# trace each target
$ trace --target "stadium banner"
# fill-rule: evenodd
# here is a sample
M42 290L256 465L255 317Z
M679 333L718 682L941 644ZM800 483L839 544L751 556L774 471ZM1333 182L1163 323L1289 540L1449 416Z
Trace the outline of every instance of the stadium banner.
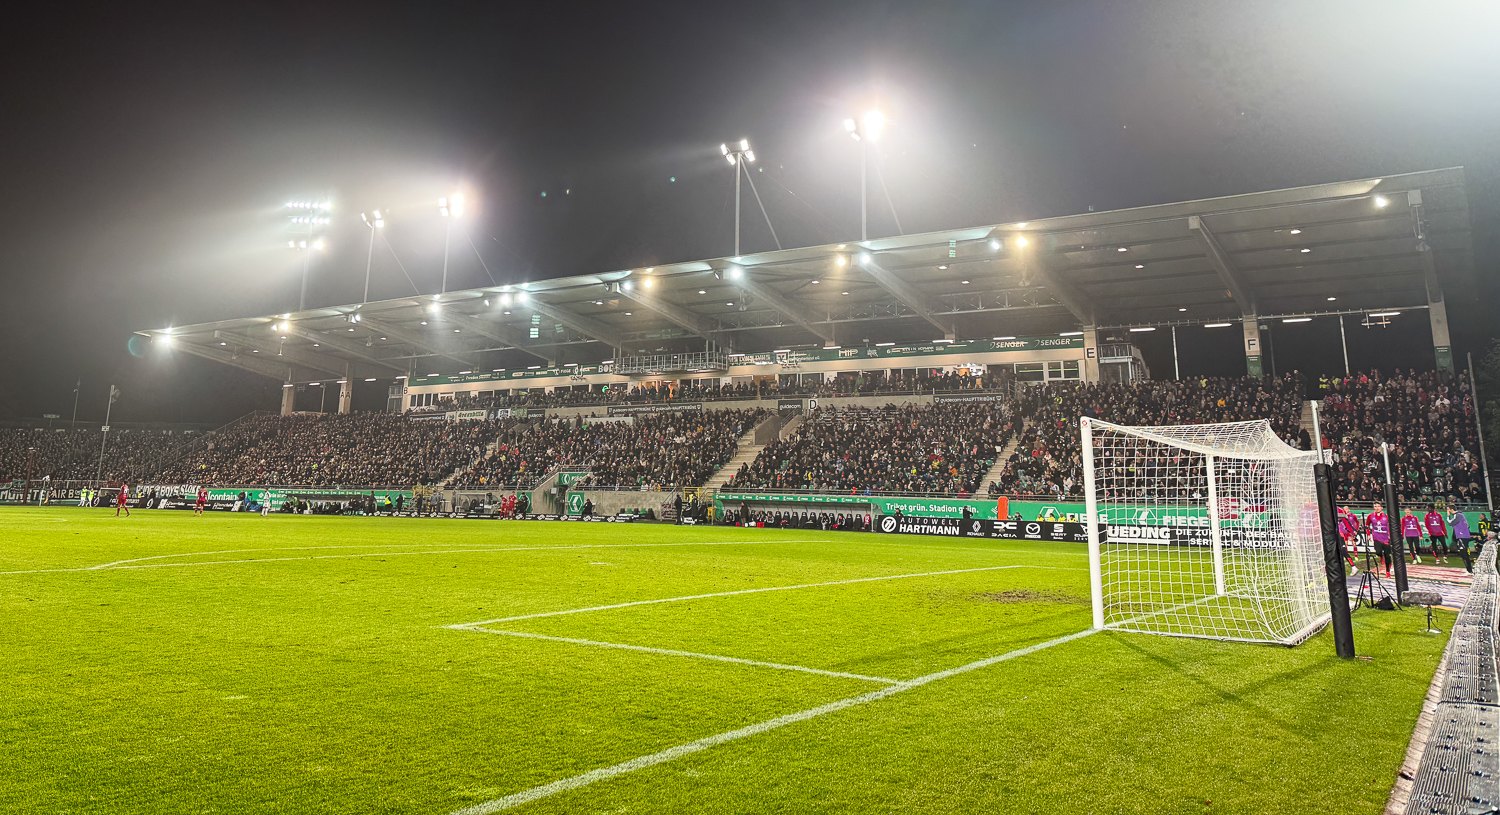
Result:
M583 426L587 427L592 425L607 424L633 424L635 417L633 414L624 416L611 416L601 417L595 416L582 418Z
M484 409L475 409L471 410L449 411L446 414L447 421L451 422L468 421L482 421L489 418L489 412Z
M582 515L586 499L585 493L580 491L569 491L566 497L566 514L571 515Z
M777 409L779 413L802 413L804 409L804 400L800 399L779 399Z
M965 395L961 393L934 393L932 398L935 403L991 402L1000 402L1007 398L1007 394L993 393Z
M556 485L563 487L567 487L581 480L589 475L589 471L585 470L579 471L564 471L557 474Z
M975 518L967 521L953 518L901 517L887 515L880 518L876 525L876 531L889 534L907 534L960 537L1078 543L1087 543L1087 532L1084 524L1076 522L1000 521Z
M966 506L976 519L998 520L998 501L992 499L927 498L795 493L744 493L732 492L719 492L715 497L721 511L726 504L733 506L742 502L753 504L761 503L871 506L876 514L894 515L898 509L904 516L961 518ZM1038 502L1009 500L1006 504L1012 520L1017 513L1025 520L1049 520L1082 521L1084 504Z
M271 487L267 488L213 488L208 490L208 504L210 508L228 509L240 500L240 493L244 492L246 504L267 504L271 511L279 511L288 498L299 498L311 502L346 502L356 497L367 498L373 493L378 507L385 508L388 502L393 508L400 496L404 509L414 505L413 492L409 490L367 490L308 487ZM197 485L143 485L138 488L139 494L148 495L154 490L159 496L158 509L191 509L196 502Z
M704 407L702 403L683 403L679 404L653 404L631 405L609 406L607 410L607 416L631 416L644 414L680 412L701 412Z

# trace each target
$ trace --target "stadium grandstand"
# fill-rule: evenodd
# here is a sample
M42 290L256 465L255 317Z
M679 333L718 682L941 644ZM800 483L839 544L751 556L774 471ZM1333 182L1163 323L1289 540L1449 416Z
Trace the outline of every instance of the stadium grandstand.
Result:
M1290 445L1311 448L1311 400L1318 400L1345 500L1368 500L1380 490L1373 454L1378 441L1391 441L1405 499L1475 505L1485 501L1472 387L1453 367L1444 292L1467 298L1474 285L1463 171L1448 169L1198 201L716 259L140 332L167 353L192 354L282 381L282 415L254 414L216 432L0 429L0 466L12 480L47 477L63 485L103 480L153 484L428 490L447 500L532 490L543 507L559 485L594 494L603 506L641 506L640 498L598 496L597 491L686 491L706 507L716 494L815 493L1076 500L1083 490L1077 420L1085 416L1139 426L1267 419ZM1348 371L1312 379L1298 371L1270 376L1262 363L1263 326L1313 320L1377 324L1416 319L1430 326L1433 364L1423 371ZM1160 328L1190 344L1239 333L1244 377L1178 377L1148 370L1132 338ZM296 391L309 387L338 388L337 413L294 412ZM374 381L388 388L386 413L351 412L354 383Z

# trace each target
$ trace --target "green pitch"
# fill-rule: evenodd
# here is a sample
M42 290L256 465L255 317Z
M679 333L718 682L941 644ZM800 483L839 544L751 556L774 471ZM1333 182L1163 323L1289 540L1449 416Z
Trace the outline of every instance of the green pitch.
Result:
M1373 661L1337 661L1326 632L1296 650L1115 633L1082 635L1090 621L1084 547L872 535L631 525L261 516L137 511L127 520L104 510L0 508L0 811L63 813L447 813L457 812L588 813L782 812L1380 813L1445 641L1421 635L1416 613L1356 613L1356 643Z

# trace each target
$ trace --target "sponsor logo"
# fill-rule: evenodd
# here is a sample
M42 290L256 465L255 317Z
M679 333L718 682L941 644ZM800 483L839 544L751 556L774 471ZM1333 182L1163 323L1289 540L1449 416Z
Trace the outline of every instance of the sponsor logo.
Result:
M880 531L887 533L895 532L898 524L897 519L893 516L882 516L880 523Z

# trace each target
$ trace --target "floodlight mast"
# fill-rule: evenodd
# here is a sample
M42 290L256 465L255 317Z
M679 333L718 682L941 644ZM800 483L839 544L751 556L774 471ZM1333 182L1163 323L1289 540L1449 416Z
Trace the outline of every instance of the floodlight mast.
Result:
M868 240L867 219L867 158L868 144L877 141L885 123L885 116L880 111L868 111L859 121L849 118L844 121L844 129L860 146L860 179L861 241Z
M451 228L453 220L462 216L464 208L464 199L462 194L455 193L450 196L439 198L438 203L439 213L446 220L443 267L442 274L441 294L445 294L448 269L449 253L449 239L451 235Z
M319 227L326 226L330 223L331 202L325 201L291 201L286 204L286 208L295 212L308 213L291 215L290 224L303 227L301 231L305 238L311 238ZM299 311L306 309L307 290L310 267L310 254L304 254L303 270L299 301ZM307 239L301 241L293 240L288 242L288 248L306 252L309 248L321 250L323 246L322 239L312 239L310 247Z
M721 153L731 165L736 168L734 227L734 256L738 257L740 253L741 219L740 215L741 207L741 174L746 171L743 166L746 162L751 163L755 161L754 153L749 144L748 139L740 139L736 149L732 149L726 144L721 144Z
M370 230L369 245L367 253L367 264L364 287L364 294L361 305L368 303L369 292L373 254L373 248L376 230L384 228L384 221L381 211L377 209L372 212L373 218L362 212L360 216Z

